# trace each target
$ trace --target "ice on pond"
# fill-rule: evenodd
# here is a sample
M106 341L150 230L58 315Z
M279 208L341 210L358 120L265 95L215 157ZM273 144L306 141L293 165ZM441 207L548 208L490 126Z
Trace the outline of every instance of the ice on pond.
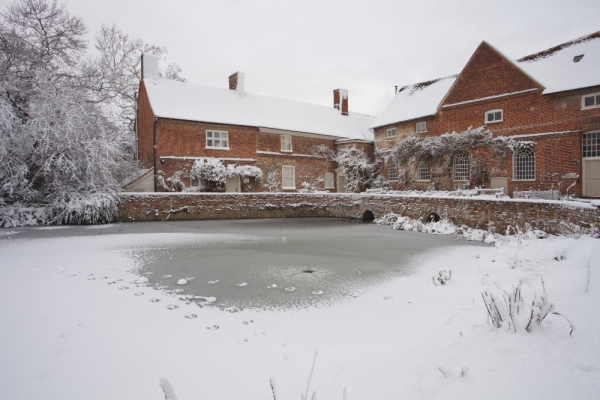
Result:
M188 280L186 279L180 279L177 281L177 285L184 285L188 284Z

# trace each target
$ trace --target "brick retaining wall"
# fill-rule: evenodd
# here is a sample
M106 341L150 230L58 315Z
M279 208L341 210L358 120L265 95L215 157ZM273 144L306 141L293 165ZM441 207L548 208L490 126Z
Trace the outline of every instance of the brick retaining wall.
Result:
M361 218L370 210L376 219L391 212L422 220L434 213L459 225L466 225L473 228L488 229L490 221L500 231L504 231L508 225L523 227L527 222L534 228L553 233L571 232L579 227L588 230L593 225L597 226L600 215L600 210L585 203L504 199L484 199L461 197L429 197L394 195L360 194L244 193L240 194L224 193L127 193L120 196L120 221L200 220L207 219L285 218L306 217L322 217Z

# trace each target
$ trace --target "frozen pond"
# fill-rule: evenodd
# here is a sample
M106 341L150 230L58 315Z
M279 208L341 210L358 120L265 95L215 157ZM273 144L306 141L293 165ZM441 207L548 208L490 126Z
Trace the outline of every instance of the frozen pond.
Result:
M125 223L97 226L19 228L12 238L31 238L156 233L165 234L191 234L194 239L162 245L155 243L124 250L140 268L138 274L148 279L148 284L156 289L171 292L203 307L216 306L232 312L245 308L293 308L332 304L351 298L387 279L412 273L419 267L412 262L415 256L449 246L473 246L473 242L465 242L452 235L432 235L394 230L390 227L325 218L293 219L229 220ZM188 281L183 285L178 285L181 279Z

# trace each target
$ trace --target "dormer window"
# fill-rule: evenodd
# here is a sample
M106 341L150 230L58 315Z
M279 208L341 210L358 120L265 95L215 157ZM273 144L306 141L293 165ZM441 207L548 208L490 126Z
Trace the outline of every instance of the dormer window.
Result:
M584 95L582 97L582 109L584 109L595 108L600 107L600 93L594 93L596 94Z
M416 124L416 133L422 133L427 132L426 123L427 122L420 122Z
M391 128L386 130L386 136L387 138L396 137L397 135L396 128Z
M574 57L573 61L574 63L578 63L584 56L584 54L580 55L578 55Z
M499 109L495 110L491 110L486 112L485 115L485 122L486 124L493 123L503 122L503 111L502 109Z

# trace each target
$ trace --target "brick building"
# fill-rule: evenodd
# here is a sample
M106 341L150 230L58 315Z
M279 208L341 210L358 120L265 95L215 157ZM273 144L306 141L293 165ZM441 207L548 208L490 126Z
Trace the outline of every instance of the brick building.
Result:
M138 157L148 171L127 187L130 191L163 191L157 174L169 178L178 171L183 171L183 181L187 187L201 189L202 182L190 178L189 171L195 160L219 159L226 165L251 165L259 167L265 176L271 171L275 171L283 191L296 191L304 181L330 191L345 191L343 174L333 163L315 155L313 151L316 146L324 145L333 150L346 146L357 146L373 156L373 135L369 128L375 119L370 116L349 112L347 90L339 89L334 91L334 107L327 107L248 93L244 91L244 74L239 72L229 76L229 89L205 87L158 78L158 58L146 54L143 58L142 79L139 90L137 124ZM244 191L244 179L236 178L227 180L226 192ZM256 186L253 190L266 190Z
M459 74L403 87L398 90L392 101L373 125L376 150L383 154L400 141L410 136L425 137L463 131L485 125L495 137L504 136L521 141L526 140L535 142L533 149L518 149L507 157L495 157L489 149L468 149L453 155L450 167L443 169L422 161L418 165L398 166L392 158L385 162L384 172L393 186L423 189L435 186L439 189L453 189L469 184L474 186L473 167L477 159L486 163L489 174L485 186L495 188L504 187L507 192L530 190L547 190L562 185L563 192L568 186L570 193L590 197L600 197L600 31L587 36L517 60L511 60L486 42L482 42Z

